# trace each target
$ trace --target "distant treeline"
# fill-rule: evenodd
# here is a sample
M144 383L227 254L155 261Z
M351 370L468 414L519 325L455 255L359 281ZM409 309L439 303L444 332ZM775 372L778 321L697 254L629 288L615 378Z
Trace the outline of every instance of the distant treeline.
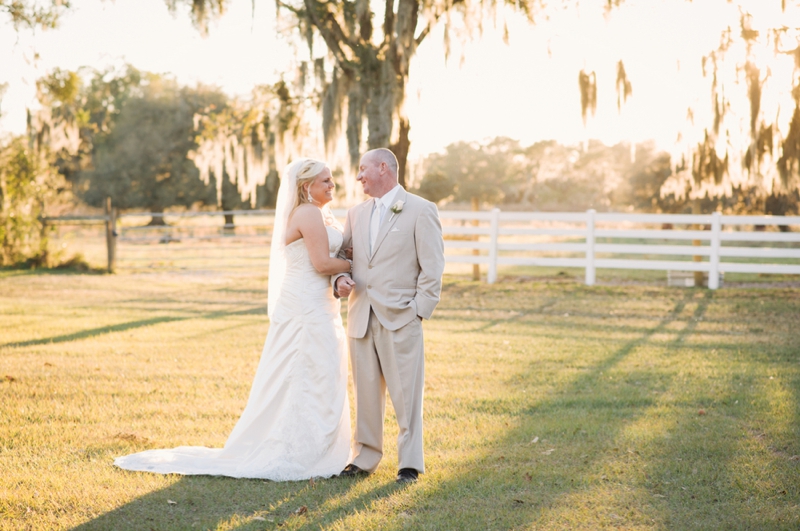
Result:
M417 188L420 194L437 203L453 202L486 205L500 204L541 211L583 211L591 208L600 211L628 211L658 213L707 213L717 211L726 213L788 215L797 214L800 197L797 190L764 192L762 186L733 186L729 194L691 198L688 185L685 190L664 186L676 174L669 153L657 149L653 143L605 145L597 140L584 145L569 146L550 140L523 147L517 140L501 137L483 142L457 142L446 147L443 153L432 154L424 160Z

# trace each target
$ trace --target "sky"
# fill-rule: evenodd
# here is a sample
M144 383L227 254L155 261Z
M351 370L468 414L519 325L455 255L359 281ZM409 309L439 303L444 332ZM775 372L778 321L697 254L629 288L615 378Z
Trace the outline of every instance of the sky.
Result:
M454 49L446 61L441 26L426 38L412 63L407 106L411 124L412 157L443 149L447 144L461 140L481 140L499 136L514 137L526 145L545 138L573 144L593 137L610 144L625 140L637 142L653 139L664 149L674 145L678 134L687 135L687 108L710 111L708 81L701 76L701 57L719 45L721 31L730 24L738 32L739 14L737 7L726 0L683 2L676 0L627 0L623 7L604 17L602 2L583 2L584 9L551 10L549 19L532 26L518 16L508 15L509 44L502 42L502 21L485 20L481 37ZM248 0L233 0L228 13L210 26L209 37L201 37L185 12L169 13L163 0L73 0L74 10L65 16L58 30L15 33L8 24L0 24L0 82L10 85L2 101L0 131L22 133L25 126L25 107L35 106L35 80L53 68L72 69L87 65L97 68L128 62L140 70L174 74L180 82L215 84L230 94L247 95L255 84L275 83L293 53L288 44L276 36L273 1L257 1L254 13ZM584 127L581 117L578 72L582 69L598 73L598 110ZM779 1L744 0L764 24L787 22L800 26L796 14L781 14ZM623 59L634 93L619 113L616 104L615 79L618 61ZM771 81L778 82L780 77L788 75L776 68ZM740 94L728 94L733 102L747 93L744 84Z

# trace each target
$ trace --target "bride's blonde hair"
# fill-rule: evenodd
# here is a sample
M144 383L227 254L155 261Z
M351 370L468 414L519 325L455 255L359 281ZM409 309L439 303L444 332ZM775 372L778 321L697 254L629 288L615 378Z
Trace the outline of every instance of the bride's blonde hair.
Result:
M316 178L326 167L326 163L313 159L307 158L299 160L293 164L290 170L295 172L296 180L296 192L292 211L301 204L308 202L308 192L304 190L304 186L313 182Z
M304 158L296 161L290 166L289 172L293 172L296 179L296 187L294 201L291 211L292 212L301 204L309 202L308 191L304 189L304 185L309 184L309 186L328 165L324 162L308 158ZM327 204L321 208L325 224L335 227L342 231L341 223L334 217Z

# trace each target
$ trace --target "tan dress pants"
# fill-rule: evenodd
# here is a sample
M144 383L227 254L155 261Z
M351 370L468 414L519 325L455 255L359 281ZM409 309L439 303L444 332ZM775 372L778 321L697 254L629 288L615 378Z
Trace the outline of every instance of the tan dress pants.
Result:
M355 386L356 425L351 462L362 469L371 472L376 469L383 455L383 431L387 388L395 410L399 428L398 441L398 468L412 468L424 473L423 444L423 420L424 356L422 324L419 317L396 331L390 331L383 327L371 309L365 338L349 338L351 365Z

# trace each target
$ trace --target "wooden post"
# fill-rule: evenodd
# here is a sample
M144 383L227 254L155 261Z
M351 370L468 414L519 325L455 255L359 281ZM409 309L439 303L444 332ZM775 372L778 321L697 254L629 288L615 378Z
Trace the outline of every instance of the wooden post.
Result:
M106 218L105 222L106 230L107 256L107 270L109 273L113 273L115 268L116 250L116 208L112 207L111 198L107 197L105 204L105 214Z
M480 280L480 265L476 262L473 266L473 280L478 281ZM476 213L479 209L479 199L476 197L471 197L471 203L472 211ZM480 256L480 250L474 247L473 252L473 256ZM475 227L479 226L479 221L477 218L472 220L472 225ZM474 234L472 238L474 242L479 240L479 234Z

